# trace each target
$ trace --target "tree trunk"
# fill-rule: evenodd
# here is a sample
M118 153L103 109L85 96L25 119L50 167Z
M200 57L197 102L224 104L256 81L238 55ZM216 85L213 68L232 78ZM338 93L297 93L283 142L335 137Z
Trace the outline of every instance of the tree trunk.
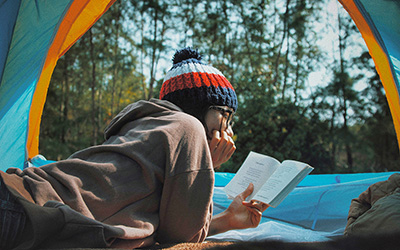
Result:
M91 99L92 107L91 118L91 122L93 127L92 132L92 145L97 145L97 136L98 130L96 112L96 99L95 101L96 93L95 95L96 89L96 62L94 52L94 47L92 30L90 29L89 29L90 51L90 59L92 64L91 79Z
M284 17L283 22L284 28L281 40L279 45L278 52L275 62L275 74L274 78L272 82L273 86L276 86L279 79L279 69L281 53L282 48L288 32L288 28L289 12L289 8L290 0L287 0L286 3L286 10L284 14Z
M69 60L69 54L66 54L65 56L63 72L63 83L62 87L63 87L62 93L63 99L61 110L62 114L62 118L61 118L63 126L62 127L60 137L61 143L65 144L66 140L66 126L68 118L69 88L69 76L68 78L69 73L68 68Z
M289 33L288 36L286 40L287 42L287 49L285 57L285 65L284 74L282 90L281 95L281 102L283 103L285 100L285 93L287 84L288 76L288 70L290 65L289 58L290 47L289 38Z
M119 9L116 9L115 26L116 33L115 36L115 43L113 49L114 65L112 83L111 103L111 116L114 116L114 106L115 98L114 100L116 89L117 80L118 74L118 64L119 66L118 57L118 43L120 32L120 13ZM121 4L115 3L119 6ZM119 100L117 100L118 104Z
M346 77L347 75L345 71L345 65L344 67L345 62L343 56L344 51L345 47L344 43L348 36L345 30L346 34L343 38L341 34L342 24L340 14L338 13L339 36L339 45L340 73L339 77L341 90L343 99L341 104L342 108L343 126L345 147L347 159L347 163L349 170L349 172L353 172L353 162L352 151L350 143L350 132L348 128L348 120L347 109L348 111L347 102L347 98L346 87L347 81Z

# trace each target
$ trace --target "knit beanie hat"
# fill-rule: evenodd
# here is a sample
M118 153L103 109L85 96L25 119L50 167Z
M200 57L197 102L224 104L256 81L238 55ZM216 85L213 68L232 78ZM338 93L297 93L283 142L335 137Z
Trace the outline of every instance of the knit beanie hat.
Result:
M197 51L189 47L176 51L173 60L173 66L167 73L164 79L160 93L160 99L169 101L175 104L181 108L187 113L191 114L197 117L203 108L211 105L228 106L236 111L238 103L234 88L219 70L211 66L201 62L201 56Z

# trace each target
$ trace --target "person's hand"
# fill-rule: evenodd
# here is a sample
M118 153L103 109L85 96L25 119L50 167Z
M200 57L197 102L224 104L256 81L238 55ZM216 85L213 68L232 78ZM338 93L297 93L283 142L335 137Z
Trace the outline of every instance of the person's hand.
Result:
M229 224L232 229L238 229L253 228L258 226L260 222L262 217L262 213L269 207L269 205L261 202L255 201L245 201L246 198L252 193L254 189L254 185L251 183L246 190L237 196L235 198L226 211L229 215Z
M213 135L210 141L209 140L209 145L213 162L214 166L214 168L217 168L222 164L229 160L230 158L233 154L236 149L235 143L234 142L231 136L230 136L224 131L220 132L214 129L213 134Z
M214 216L212 220L210 225L208 234L209 236L225 232L229 230L236 229L240 229L253 228L258 226L262 217L262 213L270 206L264 203L253 201L248 202L244 200L252 193L254 189L254 185L250 184L246 190L235 198L227 209L221 213Z

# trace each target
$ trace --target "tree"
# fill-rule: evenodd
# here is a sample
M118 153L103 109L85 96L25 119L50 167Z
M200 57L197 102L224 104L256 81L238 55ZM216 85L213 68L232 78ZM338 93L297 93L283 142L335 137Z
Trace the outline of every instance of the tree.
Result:
M43 114L43 121L41 126L40 143L40 152L52 159L63 159L78 150L102 142L103 138L102 130L113 116L128 104L140 98L141 92L138 85L141 77L134 66L136 60L129 49L130 39L126 39L121 47L121 40L128 37L124 31L121 18L126 1L122 1L118 4L113 5L107 13L59 60L54 72L49 88L48 95Z
M133 8L133 13L132 18L139 17L132 20L139 28L140 30L130 31L134 33L140 31L140 40L136 41L140 56L140 63L142 70L142 74L144 74L145 57L147 57L149 62L148 65L150 78L148 83L145 83L144 78L142 79L143 93L143 99L149 99L155 96L154 90L156 83L157 70L161 55L165 51L166 35L167 32L170 28L170 20L171 15L168 7L170 2L153 0L151 1L130 1ZM134 37L138 36L133 35Z
M358 111L360 101L359 92L354 90L354 85L356 81L350 74L352 70L349 61L345 56L345 52L349 47L351 35L355 30L355 26L350 17L344 15L339 11L337 16L338 24L338 60L334 62L334 66L331 68L332 72L332 79L325 88L321 89L317 92L321 97L321 103L319 106L324 109L328 114L324 119L330 119L330 139L331 161L334 165L332 170L338 166L343 167L349 172L353 172L354 163L353 154L353 142L357 140L350 127L355 123L355 119L350 116L350 112L354 113ZM343 157L341 148L342 144L344 148L344 157ZM345 161L341 160L345 157Z
M50 85L41 128L40 149L43 154L51 159L61 159L82 148L102 142L102 131L112 118L126 105L139 99L157 98L163 81L164 73L171 65L170 60L174 50L187 46L195 47L204 56L203 61L221 70L234 87L238 96L239 108L235 117L235 140L238 149L230 161L222 167L223 171L234 172L251 150L271 155L281 160L290 158L308 162L320 173L350 172L370 170L377 171L395 168L398 153L389 111L376 75L369 77L359 77L359 72L367 74L373 70L367 59L353 59L359 57L347 54L355 48L352 39L354 26L349 18L341 15L334 18L341 23L335 29L339 34L337 38L339 45L334 52L335 61L324 65L323 48L318 47L316 42L324 32L314 32L314 25L322 19L325 1L297 0L274 1L258 0L245 1L229 0L225 1L213 0L143 1L120 0L59 60ZM332 73L327 86L314 87L309 94L306 90L309 74L319 67L324 67ZM368 103L354 87L360 81L372 85L365 94L377 101Z
M368 165L369 169L359 171L378 171L399 170L398 162L400 158L398 143L396 139L396 133L393 124L392 118L385 94L383 86L373 64L371 57L368 52L364 52L360 57L354 59L354 63L362 68L368 68L371 73L374 73L367 77L363 74L358 75L360 79L367 78L367 86L363 92L363 96L369 101L365 103L364 111L366 112L364 122L364 126L361 127L359 131L361 139L358 143L358 148L362 148L366 157L364 165Z

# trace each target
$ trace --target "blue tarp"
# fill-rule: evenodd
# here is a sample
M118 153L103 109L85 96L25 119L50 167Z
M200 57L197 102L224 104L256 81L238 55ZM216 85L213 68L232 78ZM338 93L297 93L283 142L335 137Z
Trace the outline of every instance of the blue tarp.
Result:
M356 198L372 184L381 181L387 180L394 172L384 172L382 173L335 174L317 174L307 176L289 195L277 208L268 208L263 214L263 218L261 223L256 229L235 230L208 238L216 240L249 240L276 239L295 242L310 241L320 241L329 239L343 234L347 221L347 217L350 205L352 199ZM214 197L214 214L218 214L227 208L231 202L224 193L223 188L230 180L235 175L230 173L216 173L216 177Z

